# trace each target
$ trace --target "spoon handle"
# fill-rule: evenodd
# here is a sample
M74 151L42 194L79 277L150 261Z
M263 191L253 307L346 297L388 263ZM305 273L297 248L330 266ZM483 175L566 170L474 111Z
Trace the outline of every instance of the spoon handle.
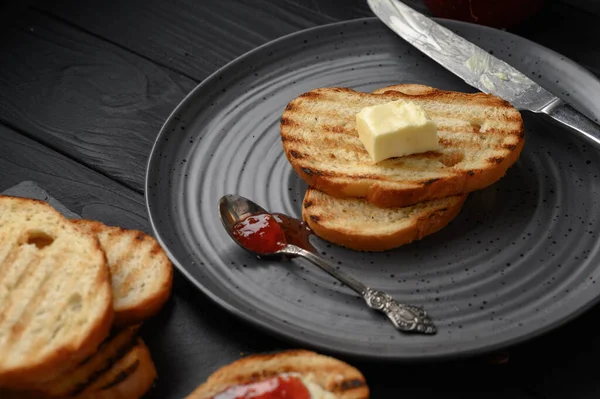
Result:
M432 321L424 310L416 306L398 303L389 294L372 288L365 285L351 276L335 268L322 258L308 251L293 245L288 245L282 252L289 255L301 257L311 262L361 295L368 306L372 309L377 310L385 314L392 323L398 330L406 332L417 332L427 334L434 334L437 330Z
M289 245L284 249L285 253L295 256L300 256L314 264L346 285L356 292L362 295L368 287L367 287L359 281L342 271L337 269L322 258L312 253L294 245Z

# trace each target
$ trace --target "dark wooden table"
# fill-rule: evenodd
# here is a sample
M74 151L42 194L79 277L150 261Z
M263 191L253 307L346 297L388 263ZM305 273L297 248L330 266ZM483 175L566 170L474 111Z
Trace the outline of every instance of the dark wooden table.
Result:
M2 5L0 13L0 192L22 181L33 180L65 205L84 217L150 232L143 194L145 167L151 146L163 121L184 95L216 69L252 48L288 33L321 24L372 15L363 0L52 0L40 1L26 0ZM597 306L567 325L530 342L510 349L510 361L504 365L493 364L488 357L441 364L374 364L352 361L365 372L374 398L595 398L600 396L600 381L595 366L600 355L600 337L593 325L600 312ZM177 272L173 296L163 312L143 328L161 377L149 396L155 398L182 398L215 369L246 354L290 348L289 344L259 331L216 307ZM538 16L511 31L560 52L600 76L600 53L599 40L600 6L593 0L554 0ZM408 2L427 14L427 9L417 0Z

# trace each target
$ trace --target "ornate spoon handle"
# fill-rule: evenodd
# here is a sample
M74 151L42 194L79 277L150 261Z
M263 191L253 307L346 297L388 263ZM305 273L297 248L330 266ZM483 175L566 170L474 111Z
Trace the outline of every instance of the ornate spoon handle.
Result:
M279 252L295 257L299 256L311 262L361 295L370 308L383 312L397 329L404 332L416 332L426 334L432 334L436 333L436 328L432 321L424 310L416 306L398 303L388 294L382 291L376 290L365 285L351 276L335 268L326 261L317 255L293 245L289 245Z
M398 303L387 293L368 287L362 293L362 297L370 308L381 311L385 314L398 330L406 332L417 332L427 334L435 334L437 330L431 319L424 310L416 306Z

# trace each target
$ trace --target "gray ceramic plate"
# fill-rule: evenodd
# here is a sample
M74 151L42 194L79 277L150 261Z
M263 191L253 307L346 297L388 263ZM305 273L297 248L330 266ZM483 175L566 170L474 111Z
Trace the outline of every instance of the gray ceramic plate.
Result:
M396 360L430 359L485 352L519 342L562 324L595 303L600 293L600 257L598 241L600 206L597 200L600 189L600 154L549 122L525 113L526 145L519 161L500 182L469 197L461 214L445 229L419 242L380 254L357 253L315 239L324 256L370 285L391 293L399 300L423 306L434 317L440 330L436 336L402 335L378 313L368 310L351 291L303 261L280 263L257 260L235 245L223 230L217 215L217 200L225 193L236 193L251 198L268 209L300 217L305 184L294 174L283 153L279 136L279 119L287 103L299 94L321 86L343 86L365 91L402 82L421 83L448 90L475 91L386 29L376 19L363 19L310 29L273 41L243 56L219 70L191 92L169 118L158 137L149 161L146 190L149 213L157 236L181 271L215 302L244 319L306 347L332 353ZM600 115L600 83L588 72L550 50L504 32L468 24L442 21L447 26L516 66L590 115Z

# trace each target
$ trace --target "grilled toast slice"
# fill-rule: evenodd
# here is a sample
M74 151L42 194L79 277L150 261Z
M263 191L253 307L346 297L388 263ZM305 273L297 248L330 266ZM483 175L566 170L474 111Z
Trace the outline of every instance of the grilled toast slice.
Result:
M74 224L83 231L96 236L107 256L111 274L114 302L115 316L114 325L119 326L138 323L156 314L168 299L172 291L173 267L163 249L153 237L136 230L126 230L119 227L108 226L98 221L86 220L72 220Z
M359 251L383 251L399 247L439 231L458 215L468 194L453 196L422 202L411 206L394 208L379 208L362 199L348 198L335 198L315 189L309 188L306 192L303 202L302 217L316 235L332 243Z
M281 118L280 129L283 148L287 158L299 176L311 186L332 196L340 198L363 198L374 205L387 208L409 206L428 200L471 192L488 186L500 179L517 160L524 145L524 128L520 112L500 98L482 93L467 94L434 89L414 84L410 94L384 88L373 94L357 92L346 88L319 88L301 95L288 104ZM423 107L437 125L440 151L424 153L389 159L374 164L356 133L355 116L362 108L400 99L411 101Z
M72 397L78 395L92 383L111 368L120 359L131 350L136 341L140 325L138 324L114 331L100 346L97 352L85 360L74 369L66 373L51 381L41 384L37 384L29 389L49 397Z
M319 392L320 396L315 394L310 397L322 399L369 399L369 389L363 376L360 371L346 363L334 358L304 350L292 350L274 354L249 356L236 361L217 370L201 385L194 390L187 398L192 399L211 399L233 387L261 381L286 373L297 374L310 382L310 392Z
M31 383L47 381L72 368L96 350L98 346L109 334L113 318L112 291L110 285L110 275L105 256L97 239L76 229L72 224L50 205L41 201L5 196L0 197L0 386L17 387Z
M44 392L37 390L18 391L0 389L0 399L44 399L65 398L90 399L133 399L142 397L151 387L157 376L156 369L148 349L142 340L138 338L129 339L131 333L137 331L134 327L129 327L105 342L105 346L119 347L123 345L123 338L127 336L127 343L125 347L119 349L119 355L115 358L105 350L93 356L92 363L87 363L73 373L66 373L55 386L61 389L56 389L52 392ZM103 367L106 362L112 363L108 368ZM99 367L95 370L92 365Z
M80 393L73 398L80 399L138 399L145 395L152 386L157 377L157 372L149 350L141 338L138 339L135 345L107 371L91 383Z

